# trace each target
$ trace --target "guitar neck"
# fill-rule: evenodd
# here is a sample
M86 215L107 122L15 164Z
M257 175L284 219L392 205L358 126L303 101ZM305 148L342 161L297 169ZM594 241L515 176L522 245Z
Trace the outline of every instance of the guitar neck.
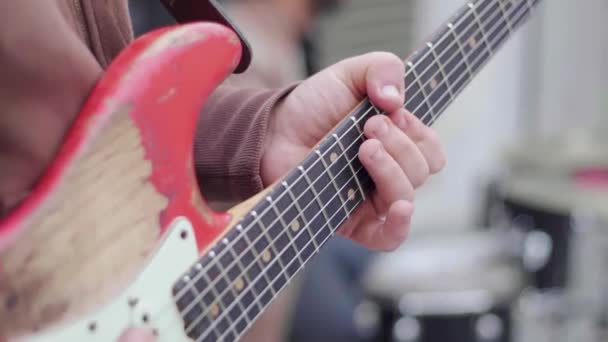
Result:
M358 149L363 141L362 127L371 116L383 113L368 101L364 101L295 169L290 173L264 199L185 275L174 286L174 297L185 324L186 333L196 341L235 340L241 335L287 283L325 243L373 189L373 183L357 158ZM468 3L432 36L428 43L406 60L406 108L428 125L432 124L481 69L512 33L523 23L539 0L477 0Z
M405 107L428 125L432 124L500 48L507 39L524 23L540 0L479 0L467 3L460 11L438 30L426 44L406 60L406 100Z

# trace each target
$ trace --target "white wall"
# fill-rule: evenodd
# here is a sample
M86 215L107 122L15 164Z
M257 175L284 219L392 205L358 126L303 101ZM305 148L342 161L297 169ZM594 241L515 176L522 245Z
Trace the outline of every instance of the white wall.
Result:
M543 26L543 38L540 42L541 50L541 81L538 95L540 112L539 124L533 128L535 133L545 136L550 136L574 128L590 129L605 137L608 126L608 0L586 0L582 1L560 0L546 1L546 14Z

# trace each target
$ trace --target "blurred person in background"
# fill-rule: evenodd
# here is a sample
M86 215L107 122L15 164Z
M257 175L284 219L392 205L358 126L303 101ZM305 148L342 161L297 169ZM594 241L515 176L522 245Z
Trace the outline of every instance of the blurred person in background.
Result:
M250 43L254 57L248 71L240 75L233 75L232 80L241 86L248 86L281 87L291 83L299 81L317 71L315 57L310 53L314 43L314 34L318 17L337 9L343 0L260 0L256 1L240 0L226 0L226 9L232 18L245 34Z

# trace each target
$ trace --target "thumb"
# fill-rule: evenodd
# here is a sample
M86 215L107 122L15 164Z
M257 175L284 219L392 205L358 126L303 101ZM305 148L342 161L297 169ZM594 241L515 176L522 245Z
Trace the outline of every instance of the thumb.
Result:
M394 54L383 52L375 52L343 60L331 67L338 78L350 89L354 96L360 99L367 95L373 104L388 113L393 112L403 106L405 83L404 85L405 69L404 62Z

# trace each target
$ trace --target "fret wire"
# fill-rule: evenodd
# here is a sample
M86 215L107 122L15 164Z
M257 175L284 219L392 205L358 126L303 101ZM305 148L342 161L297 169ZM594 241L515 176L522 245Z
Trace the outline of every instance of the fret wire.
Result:
M212 280L206 272L202 276L207 283L207 286L204 292L200 292L196 287L196 282L195 280L193 288L196 293L195 299L196 297L195 303L203 299L207 294L212 294L214 298L212 305L217 305L219 310L218 316L214 318L209 318L212 325L214 321L219 321L221 315L225 312L229 327L233 329L236 337L238 336L238 332L236 332L236 322L232 319L227 311L229 309L224 304L222 300L227 294L225 291L219 292L218 291L216 286L217 282ZM191 322L184 328L187 335L200 323L202 319L210 313L211 307L208 309L203 311L195 320ZM219 267L219 263L215 261L215 265L219 270L217 279L226 282L227 288L231 288L231 283L227 277L227 269ZM243 306L239 300L239 305L242 310ZM232 292L235 299L238 295L233 292ZM190 307L187 311L189 312L193 307ZM232 307L233 302L228 306ZM213 260L219 260L219 258L217 258Z
M312 240L313 236L307 227L309 226L309 224L307 220L303 215L304 211L302 210L298 200L295 197L290 190L287 190L288 194L294 203L298 212L301 214L299 215L302 220L303 224L303 230L306 230L308 234ZM283 186L287 188L287 183L283 181ZM318 247L316 243L313 238L313 241L315 245L315 247Z
M218 305L221 314L226 309L221 301L221 298L215 286L211 286L211 291L213 294L215 300L214 300L212 305ZM189 325L190 328L186 327L186 334L189 334L192 330L192 328L195 328L200 322L199 318ZM201 296L201 299L205 294L200 293L194 284L193 288L196 293L196 297ZM206 273L203 277L207 282L208 284L212 282L208 275ZM201 319L211 312L207 312L206 314L200 315ZM221 332L217 332L215 327L213 330L217 333L221 335ZM210 321L212 325L215 319L211 319ZM219 317L219 312L217 318ZM220 276L222 275L217 275Z
M272 204L275 213L279 219L282 226L286 229L290 239L289 239L293 249L296 251L298 250L297 245L295 245L295 239L291 233L291 231L290 226L286 224L283 217L283 213L280 213L274 204ZM274 203L271 197L267 197L267 201L271 203ZM301 264L303 261L300 255L297 255L298 258ZM297 220L297 216L296 214L296 218Z
M242 290L235 291L236 282L243 277L248 284L250 280L249 277L245 271L244 272L245 268L241 259L232 248L228 248L228 246L225 248L230 249L230 253L234 259L238 263L235 265L229 265L230 268L238 266L239 270L239 275L236 280L234 280L230 287L235 299L239 296L238 292L242 291L244 293L244 286ZM245 321L247 325L251 324L251 321L249 321L249 317L246 310L250 309L245 307L241 301L238 301L241 311L245 313ZM257 302L259 310L263 310L263 309L259 302ZM255 298L252 302L256 303Z
M460 24L463 20L471 14L474 16L475 14L469 10L468 10L463 13L458 21L454 23L451 23L452 26ZM413 69L419 66L421 61L428 57L429 51L425 55L421 56L419 61L415 64L410 62ZM470 24L466 26L463 30L466 31L473 27L473 26L477 24L473 18ZM434 44L441 44L444 40L448 38L448 35L446 34L437 42ZM430 68L430 64L425 70L420 73L423 74ZM481 14L484 15L490 9L488 8ZM448 47L449 49L453 44L452 42ZM457 39L456 43L461 44ZM405 91L410 90L409 86ZM464 52L463 55L467 55ZM458 36L455 32L453 33ZM412 57L417 57L416 55ZM470 5L468 8L470 9ZM487 1L493 1L489 0Z
M353 178L355 178L359 172L364 171L363 167L360 167L352 177ZM315 241L314 236L313 239L312 237L308 243L308 244L312 243ZM350 214L351 211L349 212L347 207L344 207L340 209L344 209ZM328 221L323 225L325 226L329 224L329 221ZM328 240L330 236L328 236L323 243ZM313 255L312 253L308 258L307 260L311 258ZM272 287L270 284L272 284L271 282L268 287ZM318 235L320 231L315 234L315 237L317 233ZM303 265L303 264L299 267L301 268ZM292 279L293 279L293 277L289 278ZM333 196L337 196L337 194ZM356 208L356 206L352 209ZM353 161L351 160L350 160L351 162ZM343 185L346 186L346 185L347 184ZM363 201L363 199L360 200ZM333 214L336 215L336 213ZM284 287L286 285L285 283Z
M443 64L439 59L439 57L436 52L435 47L433 44L429 43L429 47L431 51L439 70L440 71L435 73L435 75L439 73L443 76L441 77L446 81L441 83L447 84L446 85L446 87L451 97L452 102L454 98L454 95L449 81L447 78L447 74L445 73ZM437 84L436 89L440 89L441 84ZM436 76L432 76L430 79L434 79ZM435 90L434 88L433 91Z
M354 127L356 128L361 138L362 135L363 137L363 133L359 127L358 124L357 120L355 119L351 116L350 118L353 122L353 126L351 126L348 130L352 129ZM342 143L336 134L332 134L332 135L337 142L343 154L347 153L348 149L344 149L344 147ZM365 198L364 192L358 179L355 176L355 180L358 188ZM355 171L351 163L347 163L350 169L352 174L355 175ZM364 119L362 118L366 115L363 115L361 119ZM350 148L351 146L347 147Z
M467 82L466 82L460 87L462 88L457 90L457 94L463 89L466 87ZM447 103L438 111L441 112L449 105L449 102L445 102ZM484 63L480 64L480 65L478 69L479 71L485 63L486 62L490 59L488 58L487 58ZM435 122L436 118L434 116L433 118L430 122L429 125L431 125ZM460 81L464 75L460 75L457 81ZM496 26L492 28L492 33L497 28ZM480 55L476 58L484 58L482 57L484 56ZM471 79L470 77L469 80Z
M271 249L274 257L278 256L278 253L276 249L275 243L278 238L272 239L268 236L268 227L265 226L261 219L256 222L261 226L262 229L264 238L266 238L268 245L267 249ZM267 263L269 267L273 262L277 262L278 261L280 266L281 266L281 270L280 274L284 274L282 275L286 277L287 280L288 276L285 274L286 270L286 269L283 264L281 259L279 258L275 258L279 260L273 261L276 259L273 257ZM264 268L262 266L262 272L264 272ZM255 214L254 217L259 215ZM271 224L271 225L275 223L276 221ZM264 252L263 250L262 253Z
M321 248L320 247L316 242L314 238L319 232L318 232L314 235L310 235L311 238L307 244L307 247L311 242L315 247L315 251L317 251ZM355 176L364 168L360 167L353 175L350 180L358 178ZM253 286L256 284L255 283L260 276L258 275L253 281L253 283L249 284L249 286ZM267 280L268 286L271 287L274 281L275 280L271 281L268 278ZM352 165L352 161L356 159L358 157L356 156L352 159L348 160L348 165ZM343 173L346 168L345 166L340 172L341 173L342 171ZM285 253L285 250L284 250L280 252L281 256L284 251ZM312 219L314 220L319 214L318 214ZM268 291L264 291L264 289L262 293L266 293ZM330 223L328 222L326 222L326 223L324 226ZM300 253L305 249L301 249ZM347 184L346 183L343 187L347 186ZM361 202L362 201L364 200L362 196ZM274 296L276 296L276 292L275 291ZM350 147L349 145L349 149L352 145L352 143ZM333 196L334 198L337 194ZM264 276L267 276L265 273ZM266 272L262 272L260 273L264 273ZM358 133L361 134L363 133ZM332 217L333 219L333 214Z
M431 108L431 104L429 102L429 97L425 89L425 85L422 84L421 79L421 74L418 73L415 69L414 65L411 61L407 63L407 65L411 73L413 74L418 85L420 89L419 92L422 92L424 99L423 103L424 102L428 108Z
M250 266L246 266L242 263L241 256L236 256L236 253L234 253L237 261L242 270L241 274L247 282L247 284L251 284L251 280L247 272ZM251 242L248 237L243 231L243 227L239 224L236 229L241 233L240 238L247 242L251 247ZM256 303L261 312L264 308L260 302L261 297L254 298L254 303ZM255 258L254 250L250 247L249 250L254 258ZM253 293L256 290L251 289ZM242 289L243 293L246 291Z
M421 115L421 121L426 120L429 116L432 120L428 124L432 124L437 118L436 112L434 106L428 106L433 108L432 113L430 107L424 115ZM465 52L463 60L466 64L467 58L472 54L466 54ZM479 61L484 56L480 54L474 61L475 62ZM493 25L491 34L494 33L497 28L501 28ZM452 70L448 76L448 77L452 76L452 75L455 70ZM414 111L415 112L423 106L419 105ZM442 110L450 103L449 101L443 106ZM456 80L458 81L462 80L462 75ZM442 84L438 84L437 89L445 82L440 83ZM450 58L450 61L456 57L455 55ZM444 99L445 95L440 98L440 101ZM467 83L466 81L463 85L463 88ZM480 69L482 65L477 68ZM434 74L436 75L439 73L437 72ZM473 77L470 75L469 79ZM490 58L486 58L487 61ZM458 64L462 66L462 63ZM407 105L409 102L405 104ZM494 19L495 17L491 18Z
M346 210L347 214L349 215L355 210L357 206L354 206L349 212L348 207L347 207L340 208ZM355 172L358 173L363 170L363 167L361 167ZM331 237L329 236L325 238L325 240L321 243L323 244ZM307 258L306 262L314 255L312 254ZM299 268L300 269L302 268L304 264L301 264ZM294 276L293 275L290 279L290 280L293 279ZM221 334L220 339L224 337ZM362 199L361 198L360 203L364 200ZM314 242L314 238L310 240ZM326 225L330 223L328 222L326 222ZM356 173L355 175L352 177L356 177ZM286 286L286 285L287 284L283 285Z
M335 191L339 194L339 198L342 205L344 206L346 203L344 199L342 194L340 194L338 186L336 182L336 177L331 170L330 167L323 158L323 156L317 149L316 152L319 157L320 158L323 165L324 169L326 169L328 173L332 183Z
M264 270L264 263L260 260L259 255L256 251L254 245L258 241L259 237L253 242L246 233L241 234L245 239L247 241L247 245L251 247L246 251L251 252L254 261L250 262L255 264L259 267L261 271ZM265 306L261 301L262 299L262 294L257 292L257 288L253 287L254 292L258 293L257 300L260 310L263 310ZM268 284L270 282L270 278L266 272L260 272ZM244 268L243 273L247 274L251 267L251 264L245 270Z
M270 278L268 276L266 272L264 272L264 265L259 258L256 252L254 245L254 243L258 241L259 237L254 241L251 241L247 235L248 234L242 234L245 238L248 243L249 247L250 246L248 251L252 252L253 258L254 258L253 262L255 262L260 269L260 273L262 273L267 282L270 282ZM248 266L244 271L244 273L248 273L246 272L249 271L250 266ZM259 305L262 309L265 306L262 304ZM261 300L261 296L258 296L258 300Z
M300 211L302 211L297 201L289 189L290 189L290 187L286 182L282 182L282 184L286 189L287 190L289 195L296 205ZM244 238L251 244L251 240L249 238L246 234L243 234ZM303 220L305 224L306 227L310 224L306 222L305 218L302 217ZM360 131L358 127L356 127L359 132L360 132L358 137L357 139L361 137L362 133ZM357 141L355 140L349 146L349 148L354 145ZM183 293L184 292L181 293L176 295L178 299ZM348 130L347 132L351 131L353 127L351 126ZM344 168L340 171L340 172L344 172ZM312 236L308 230L309 236L311 236L312 238ZM349 165L352 169L352 165L349 164L348 167ZM262 265L261 269L265 269ZM335 142L332 146L333 147L335 146ZM258 257L255 259L259 261ZM365 118L363 117L362 116L361 120ZM318 245L316 249L317 251L318 249ZM316 246L316 242L313 241L315 244ZM336 136L335 133L334 136Z
M466 11L462 16L462 18L468 17L469 13L473 15L473 19L470 24L463 28L463 31L466 31L472 28L476 25L479 26L475 21L475 14L470 11ZM410 61L409 62L412 68L418 67L424 58L428 57L429 51L420 59L420 61L415 64ZM426 73L430 68L433 64L429 64L425 70L419 73L422 75ZM448 38L446 33L436 44L440 44L444 40ZM483 11L484 12L480 15L484 15L490 10L490 6ZM455 43L462 47L461 43L457 38ZM407 86L406 93L410 90L412 86ZM454 45L454 42L448 46L448 49ZM475 31L473 36L477 34L482 32ZM460 36L454 31L453 34L458 37ZM420 90L413 96L414 97L420 93ZM419 77L415 77L415 81L419 80ZM463 50L463 55L466 56L467 54ZM439 58L443 57L443 53ZM465 58L465 63L466 61L468 65L468 60L467 62ZM453 22L451 25L454 26ZM417 84L419 83L413 82ZM487 45L486 50L487 52ZM487 0L490 1L492 0Z
M485 43L486 50L489 55L492 56L492 52L490 49L489 40L488 42L487 36L484 29L483 28L481 21L477 12L475 9L476 8L475 4L471 2L470 4L469 2L469 6L473 14L479 28L479 31L482 35L483 39Z
M314 187L314 183L311 182L309 177L305 169L302 166L298 167L298 168L304 177L308 185L308 190L309 188L312 192L315 198L315 200L321 209L322 214L326 221L328 220L327 214L323 208L324 207L322 202L321 201L319 194ZM322 176L320 175L319 174L319 178L316 179L315 182Z
M194 303L201 299L197 298L200 296L201 298L207 294L211 291L214 292L214 296L216 299L215 303L216 303L222 307L221 300L226 294L227 292L217 293L215 286L217 281L213 281L208 277L207 272L201 271L202 277L206 278L209 283L208 287L209 291L205 291L205 293L198 295ZM200 315L196 320L190 323L188 327L186 327L186 334L190 334L192 327L194 327L199 323L201 319L208 314L210 309L208 309ZM262 299L261 294L258 294L258 296L254 298L254 303L257 303L261 312L265 307L258 302ZM227 269L222 269L217 277L224 277L224 281L226 279L224 273L227 272ZM265 272L260 272L269 284L271 280ZM253 261L257 263L261 270L264 270L263 265L259 264L259 259L255 258ZM243 236L252 247L251 242L247 235L243 233L242 238ZM250 267L246 267L248 268L242 272L246 275ZM222 308L220 312L225 312L226 308ZM255 288L247 289L248 290L252 290L256 292ZM233 267L232 263L229 267ZM214 258L215 261L219 258ZM243 293L246 292L244 288ZM188 307L187 310L191 310ZM212 323L216 320L212 320ZM220 317L218 316L216 319Z
M518 16L522 15L522 17L525 16L525 12L524 11L523 16L518 9L517 12L518 13L511 13L509 14L514 14ZM457 90L457 94L462 90L465 88L467 83L465 82L461 88ZM489 60L490 59L486 59L480 66L478 69L481 69ZM444 110L449 104L450 103L446 103L440 110L440 112ZM460 75L458 80L459 80L465 75ZM498 27L494 26L496 27L493 27L493 31L497 29ZM481 59L481 55L477 57ZM434 121L431 122L431 123L432 124Z
M454 40L458 46L460 53L463 57L464 58L462 58L468 71L470 79L471 78L473 77L473 72L469 62L468 61L466 57L466 54L462 45L459 38L454 29L454 26L451 22L448 26L454 38ZM452 58L454 58L454 56L452 56L449 61L448 63L451 62ZM460 64L456 65L459 66Z
M505 5L503 2L503 0L498 0L499 5L501 10L502 15L508 27L509 32L512 33L513 31L512 23L510 21L506 12Z
M226 246L225 248L229 249L232 256L237 262L237 264L236 265L232 265L232 261L230 266L226 268L226 272L229 272L229 268L236 267L238 266L239 271L239 275L237 279L233 280L229 287L230 287L234 298L238 298L238 291L235 291L236 281L244 274L246 281L248 277L247 277L246 272L243 272L244 268L240 259L240 258L233 249ZM237 301L242 313L243 312L246 313L244 305L241 301ZM248 318L249 317L245 313L245 318L247 322Z

